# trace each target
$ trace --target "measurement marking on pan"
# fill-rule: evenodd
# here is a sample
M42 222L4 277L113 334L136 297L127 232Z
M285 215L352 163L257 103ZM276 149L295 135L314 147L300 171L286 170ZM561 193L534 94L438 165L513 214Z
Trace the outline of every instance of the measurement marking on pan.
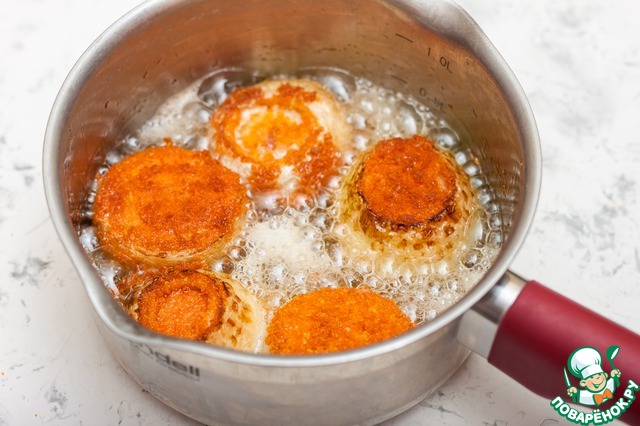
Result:
M439 62L441 66L445 68L449 73L453 73L452 72L449 67L450 67L450 61L446 58L444 56L440 56Z
M450 60L443 56L439 56L439 60L437 55L432 58L438 60L439 64L444 68L450 73L453 73L450 68ZM427 51L426 52L428 57L432 57L432 49L431 47L427 47Z
M412 43L413 43L413 40L401 34L397 33L395 33L395 35L403 39Z
M404 85L408 84L407 80L405 80L402 78L392 74L391 73L391 77L399 81Z

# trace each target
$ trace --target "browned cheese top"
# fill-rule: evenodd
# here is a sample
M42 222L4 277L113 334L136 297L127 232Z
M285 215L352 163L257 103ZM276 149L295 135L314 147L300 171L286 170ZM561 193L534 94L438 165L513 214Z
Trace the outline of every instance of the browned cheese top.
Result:
M147 272L143 274L133 273L126 277L119 285L120 289L124 292L127 288L134 289L142 285L146 285L137 298L137 308L132 313L142 325L162 334L195 340L206 340L209 335L220 328L228 293L223 283L218 279L195 271L183 270L175 270L156 273Z
M424 223L434 219L451 207L456 193L456 173L453 165L434 145L432 141L421 135L416 135L408 139L396 138L380 141L368 155L358 185L358 191L363 198L368 209L378 217L396 224L409 226Z
M412 328L413 324L392 300L385 298L369 290L340 287L338 288L325 288L306 294L295 296L292 300L275 312L274 316L267 329L268 333L266 341L271 353L291 355L316 354L347 350L378 342L395 336Z
M94 219L97 225L99 238L106 251L119 260L128 263L132 260L145 261L144 256L169 257L181 254L197 255L231 232L237 219L244 214L246 191L240 183L237 175L221 165L207 151L195 152L168 144L167 146L149 148L128 157L109 169L100 181L94 205Z

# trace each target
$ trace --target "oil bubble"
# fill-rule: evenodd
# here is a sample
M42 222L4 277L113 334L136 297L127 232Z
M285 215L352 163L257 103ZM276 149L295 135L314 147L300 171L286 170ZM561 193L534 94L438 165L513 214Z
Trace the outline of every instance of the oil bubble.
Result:
M370 143L370 138L362 134L358 133L357 132L354 136L354 145L357 150L362 151L363 151L368 148L368 147Z
M108 167L110 167L118 163L122 160L123 156L123 154L115 150L109 152L106 156L105 162Z
M475 267L479 263L482 258L482 254L480 250L476 249L471 249L465 252L461 260L462 263L465 267L470 269Z
M199 151L208 149L209 144L210 140L206 137L198 136L193 136L185 139L183 146L187 149Z
M239 87L248 86L259 82L261 78L258 74L238 69L226 69L215 72L199 84L197 92L197 97L210 107L215 107L220 105L228 96L231 93Z
M122 146L122 150L127 151L129 153L134 153L140 150L141 148L141 144L138 138L137 138L133 136L129 136L124 139Z
M436 282L437 283L432 283L429 288L429 291L432 297L436 297L437 298L440 294L441 286L440 284Z
M501 231L499 230L492 230L489 234L488 239L488 243L487 243L490 247L497 248L501 247L503 242L503 236Z
M358 129L361 130L367 128L367 124L365 116L363 114L356 112L353 113L347 117L347 121L354 129Z
M215 272L223 274L229 274L233 273L234 269L234 264L233 260L228 257L224 257L213 261L212 268Z
M97 249L98 245L98 239L96 233L96 228L92 226L88 226L81 231L79 238L81 244L86 252L90 253Z
M349 287L354 288L358 287L362 283L364 279L363 275L354 269L350 268L345 268L342 272L343 277L345 282Z
M502 219L500 215L498 214L494 214L489 217L489 226L494 229L500 229L502 225Z
M211 112L204 107L200 102L189 102L183 106L182 111L182 115L188 120L194 120L203 123L205 123L209 121L211 117Z
M416 322L417 316L417 309L415 305L409 304L403 306L402 310L405 314L412 322Z
M480 170L478 165L474 162L470 161L463 166L463 169L466 174L470 176L474 176L479 173Z
M459 151L454 154L454 157L457 164L462 165L466 163L469 159L467 152L463 151Z
M403 101L398 106L396 120L398 120L398 124L397 129L400 135L404 137L408 137L415 134L419 134L423 132L424 122L422 117L418 113L414 107Z
M351 100L352 93L356 90L357 84L354 76L351 74L339 69L323 67L319 67L317 68L303 68L299 73L301 77L311 79L319 82L326 88L341 102L347 102Z
M303 286L306 283L307 279L307 275L303 272L299 271L295 273L294 273L292 277L294 283L299 286Z
M439 127L441 128L434 129L429 132L428 135L439 146L446 149L451 149L455 147L458 143L459 139L457 134L451 129L447 127Z
M228 251L228 255L231 260L235 261L239 261L246 257L247 254L244 248L235 246L236 247L231 247Z
M274 283L278 283L284 281L286 273L286 269L285 265L281 264L275 264L277 265L272 265L269 270L268 275L269 280Z
M232 277L242 284L270 310L276 309L296 295L323 287L345 286L370 289L386 297L390 297L417 323L430 321L453 304L463 293L477 282L500 249L507 232L500 206L491 190L491 180L448 123L412 96L394 92L342 70L323 68L306 68L295 75L310 78L324 85L339 101L345 112L352 134L351 144L344 149L338 173L320 193L314 196L301 196L285 201L282 193L250 193L251 200L243 226L219 256L209 264L213 272ZM390 137L408 137L415 134L426 134L443 150L450 153L468 176L473 195L480 205L463 227L465 236L458 244L455 256L449 261L437 261L429 257L406 259L395 254L375 255L372 247L360 248L348 241L354 230L339 217L340 193L344 181L366 151L381 140ZM207 126L211 114L233 90L255 84L263 79L259 73L245 69L228 68L216 71L166 102L142 128L124 138L99 167L99 173L104 173L125 156L151 146L161 144L164 137L174 137L174 143L195 150L208 149L210 142ZM92 205L98 183L96 179L87 194L79 236L82 246L90 255L107 286L117 289L118 266L105 260L92 226ZM286 180L285 185L291 191L299 182Z

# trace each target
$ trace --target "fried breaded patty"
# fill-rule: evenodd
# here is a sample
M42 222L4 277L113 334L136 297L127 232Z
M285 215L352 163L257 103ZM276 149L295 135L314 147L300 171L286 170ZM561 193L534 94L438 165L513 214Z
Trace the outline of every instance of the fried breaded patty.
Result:
M133 302L136 306L130 312L139 323L159 333L194 340L206 340L211 333L220 328L225 308L225 302L229 295L223 283L206 275L193 271L178 270L160 274L150 273L134 273L126 277L119 286L123 293L139 287L144 287Z
M264 311L260 306L256 298L248 293L240 284L228 278L223 279L208 271L198 270L170 269L129 274L118 285L129 314L141 324L159 333L187 339L204 341L208 343L235 349L254 352L258 350L263 337L265 328Z
M416 135L409 138L395 138L381 141L371 149L360 156L349 174L345 177L336 197L340 231L343 235L344 244L352 255L372 258L379 274L393 275L395 271L401 270L411 274L423 274L428 270L441 272L447 269L455 269L460 257L470 242L479 216L473 213L478 210L478 200L474 195L468 177L449 155L441 151L426 136Z
M246 210L246 190L239 182L239 177L211 157L210 153L205 151L197 152L174 146L170 143L165 146L148 148L126 158L109 169L100 180L94 204L94 221L97 226L99 241L105 252L124 264L143 263L149 265L174 265L186 261L206 259L235 231Z
M245 177L249 183L253 193L257 194L273 192L282 198L293 200L298 195L312 196L327 185L330 178L336 174L342 151L350 142L350 131L341 107L331 94L318 83L305 80L269 80L253 86L237 89L217 108L211 119L212 135L212 150L225 164Z
M338 288L325 288L306 294L295 296L292 300L276 311L267 329L266 342L271 353L290 355L315 354L334 352L356 348L385 340L411 329L414 325L392 300L385 298L369 290L340 287Z
M369 154L364 164L362 174L358 183L358 192L363 198L368 209L381 219L403 225L415 225L429 221L445 213L447 209L452 207L456 191L456 173L451 161L435 148L434 144L424 136L416 135L407 139L397 138L380 141Z

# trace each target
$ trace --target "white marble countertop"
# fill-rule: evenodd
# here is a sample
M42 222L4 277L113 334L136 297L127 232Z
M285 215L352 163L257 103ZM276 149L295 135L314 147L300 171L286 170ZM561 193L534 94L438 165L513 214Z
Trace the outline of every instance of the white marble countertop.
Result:
M549 0L530 2L515 0L459 0L463 7L475 18L515 72L531 102L539 126L544 160L542 191L537 215L530 233L512 268L517 273L537 280L639 333L640 317L637 306L640 299L640 131L640 24L640 3L635 0ZM138 3L134 0L4 0L0 17L0 264L0 425L57 424L190 425L194 422L160 403L137 385L115 361L99 337L83 288L53 229L44 198L41 167L42 140L49 111L64 78L84 49L111 23ZM546 401L519 386L475 354L438 392L409 411L389 421L387 425L549 425L563 423Z

